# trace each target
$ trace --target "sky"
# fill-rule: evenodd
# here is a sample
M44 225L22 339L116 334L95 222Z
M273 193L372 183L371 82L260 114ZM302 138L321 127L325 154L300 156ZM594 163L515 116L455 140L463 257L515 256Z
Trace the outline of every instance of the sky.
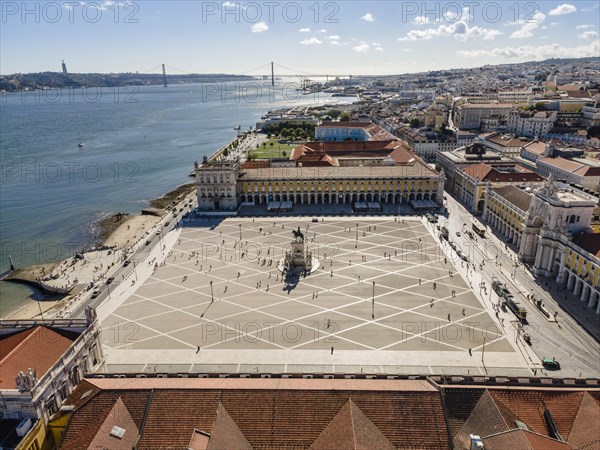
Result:
M12 1L0 0L1 11L0 34L0 74L52 71L60 71L63 58L70 72L131 72L158 73L160 64L165 62L168 73L225 73L259 75L269 73L270 60L276 63L276 74L383 75L540 60L551 58L600 56L599 43L600 12L596 1L566 2L545 0L536 2L493 1L437 2L409 1L258 1L254 2L172 1Z

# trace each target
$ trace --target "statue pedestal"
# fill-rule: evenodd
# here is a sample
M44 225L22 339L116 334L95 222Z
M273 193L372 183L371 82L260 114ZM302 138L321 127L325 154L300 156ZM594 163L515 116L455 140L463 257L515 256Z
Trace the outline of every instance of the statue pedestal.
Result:
M320 263L318 259L312 256L311 264L310 268L306 268L306 275L310 274L319 269ZM292 266L286 269L288 273L296 273L301 274L305 270L303 266ZM277 269L282 273L286 272L285 257L277 263Z

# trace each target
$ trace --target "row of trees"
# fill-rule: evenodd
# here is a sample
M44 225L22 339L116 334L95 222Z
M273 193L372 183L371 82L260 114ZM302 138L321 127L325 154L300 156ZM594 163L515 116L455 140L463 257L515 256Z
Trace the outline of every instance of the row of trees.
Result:
M306 122L294 122L285 121L268 125L262 128L268 137L275 136L280 138L296 140L304 140L313 138L315 133L315 124Z

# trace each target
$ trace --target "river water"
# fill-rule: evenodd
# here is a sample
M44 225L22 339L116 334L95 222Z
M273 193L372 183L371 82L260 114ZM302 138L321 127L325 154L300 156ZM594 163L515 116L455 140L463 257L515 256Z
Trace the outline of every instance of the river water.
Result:
M321 93L304 96L296 92L291 85L277 85L273 88L261 82L200 84L92 89L72 89L0 94L0 274L9 268L9 254L17 267L61 260L93 240L94 222L114 212L139 213L149 200L192 180L188 176L195 163L236 137L235 126L241 125L242 131L255 124L268 111L282 107L332 105L352 102L354 98L334 97ZM26 287L0 281L0 316L4 317L29 299L33 293Z

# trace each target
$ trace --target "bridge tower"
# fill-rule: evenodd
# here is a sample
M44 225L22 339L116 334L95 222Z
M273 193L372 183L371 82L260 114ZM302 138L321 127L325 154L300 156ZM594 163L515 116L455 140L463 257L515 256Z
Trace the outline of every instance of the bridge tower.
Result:
M163 79L163 83L164 87L166 87L168 86L167 83L166 73L165 64L162 64Z
M271 62L271 83L273 87L275 85L274 72L274 64L275 63Z

